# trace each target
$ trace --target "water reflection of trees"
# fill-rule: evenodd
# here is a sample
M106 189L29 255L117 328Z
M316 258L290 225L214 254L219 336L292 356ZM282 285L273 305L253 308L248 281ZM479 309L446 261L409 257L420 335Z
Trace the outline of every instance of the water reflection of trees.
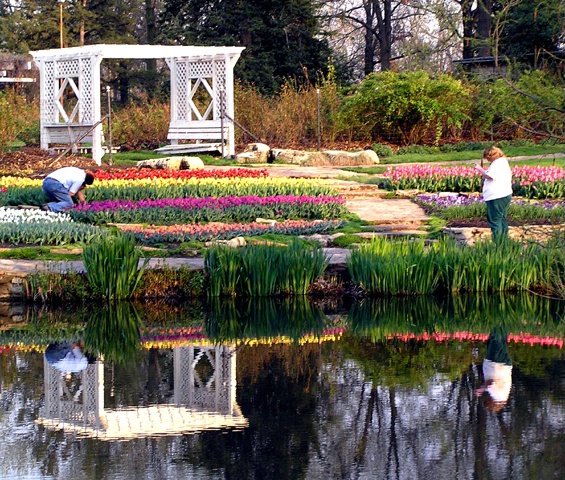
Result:
M61 433L38 439L33 457L44 462L43 474L64 475L64 461L56 460L73 457L75 464L84 464L84 475L112 475L119 464L149 463L158 456L156 471L164 475L172 468L204 474L221 470L226 478L438 478L560 478L565 475L562 464L565 369L562 349L511 343L509 347L514 365L512 394L505 408L497 415L485 409L473 391L480 383L479 366L486 349L482 342L401 341L388 335L402 331L457 331L464 328L488 333L496 320L540 334L560 334L560 310L537 298L503 297L464 297L425 304L431 299L407 299L360 305L352 309L347 320L347 331L340 342L300 344L297 340L305 331L322 330L329 324L326 315L309 306L292 306L280 301L259 306L216 305L207 317L206 329L214 339L289 337L290 343L241 345L237 354L237 399L250 426L235 436L218 432L101 447L91 442L64 442ZM171 373L172 356L165 349L152 349L141 354L137 363L107 367L107 379L126 386L107 404L122 405L135 400L144 405L164 396L173 381ZM17 389L40 402L36 374L25 369L19 373L23 383ZM184 322L181 314L169 322L178 326ZM107 462L97 462L101 451Z

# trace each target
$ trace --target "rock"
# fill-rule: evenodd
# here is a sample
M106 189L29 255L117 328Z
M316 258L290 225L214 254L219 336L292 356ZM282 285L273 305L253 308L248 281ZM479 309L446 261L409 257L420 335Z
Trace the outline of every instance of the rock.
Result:
M335 150L315 151L304 151L285 149L272 149L271 154L274 160L277 160L283 163L296 164L304 166L356 166L373 165L379 163L379 159L376 153L371 150L366 150L355 152L348 152Z
M199 170L204 168L204 164L202 160L198 157L182 157L182 168L184 169L195 170Z
M226 245L232 247L241 247L246 245L247 243L244 237L236 237L235 238L228 240L217 240L206 242L203 244L207 247L209 247L220 244Z
M244 152L237 154L235 158L238 163L268 163L270 155L270 148L268 145L261 143L252 143L247 146Z
M272 149L271 154L274 160L284 163L308 166L309 165L321 165L325 164L325 159L321 152L315 151L305 151L286 149Z
M174 170L180 170L182 167L182 157L170 157L169 158L157 159L152 159L140 161L136 164L138 168L149 168L153 169Z
M203 161L198 157L167 157L167 158L138 161L136 165L139 168L163 169L165 170L202 169L204 165Z
M329 165L336 166L347 166L368 165L379 164L379 156L372 150L364 150L355 152L333 151L322 151L327 160Z
M277 224L277 221L273 219L256 218L255 222L258 223L263 224L267 224L273 226Z

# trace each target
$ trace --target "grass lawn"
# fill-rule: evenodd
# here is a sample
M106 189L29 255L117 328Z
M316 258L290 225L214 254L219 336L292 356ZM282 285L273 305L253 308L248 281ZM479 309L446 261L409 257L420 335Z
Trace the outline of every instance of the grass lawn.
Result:
M168 158L176 155L167 155L148 150L150 151L139 151L121 152L113 153L112 156L113 165L126 167L131 166L135 166L138 161L148 160L153 159ZM178 156L193 156L201 158L205 165L221 166L238 165L235 161L206 154L179 154ZM103 164L109 162L109 155L106 153L102 159Z

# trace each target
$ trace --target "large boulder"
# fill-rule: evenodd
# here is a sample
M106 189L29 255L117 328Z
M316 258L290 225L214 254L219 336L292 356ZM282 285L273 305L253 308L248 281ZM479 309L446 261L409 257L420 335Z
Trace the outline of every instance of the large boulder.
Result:
M249 164L258 163L268 163L269 159L270 148L268 145L261 143L250 143L242 153L236 155L235 158L238 163L245 163Z
M335 150L313 151L305 151L286 149L272 149L271 152L273 159L283 163L294 164L305 166L368 166L380 163L378 156L373 150L365 150L354 152L348 152Z
M204 165L203 161L198 157L182 157L170 157L159 159L154 159L138 161L136 165L139 168L146 168L170 170L203 169Z

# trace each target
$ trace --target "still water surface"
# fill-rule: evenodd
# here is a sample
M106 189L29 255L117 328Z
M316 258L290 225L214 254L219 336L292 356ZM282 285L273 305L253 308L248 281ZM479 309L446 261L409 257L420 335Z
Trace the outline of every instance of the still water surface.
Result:
M27 312L27 327L2 332L0 339L0 479L170 479L542 479L565 478L565 380L563 306L529 296L474 298L436 301L428 299L369 301L329 314L306 302L274 301L213 305L202 311L196 309L150 312L127 305L95 312ZM63 366L45 353L47 347L77 340L99 354Z

